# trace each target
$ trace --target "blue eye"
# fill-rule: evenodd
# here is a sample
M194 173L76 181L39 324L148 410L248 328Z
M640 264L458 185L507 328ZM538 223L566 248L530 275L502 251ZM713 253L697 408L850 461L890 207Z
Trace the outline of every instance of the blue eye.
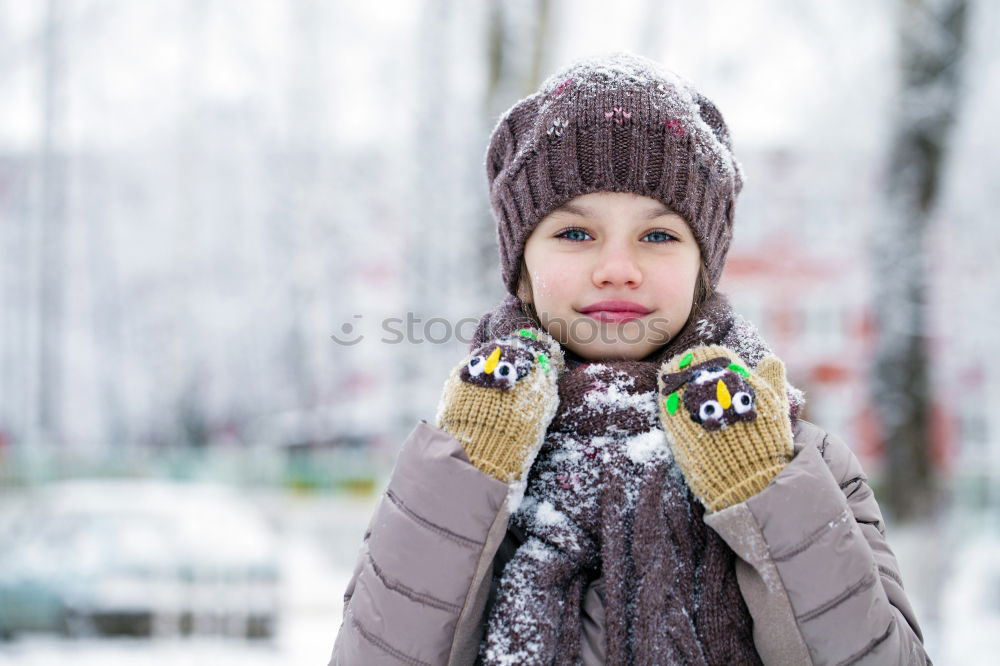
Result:
M665 231L651 231L644 238L656 243L668 242L677 239L673 236Z
M555 237L577 242L593 239L591 235L583 229L577 228L570 228L559 232ZM675 236L668 232L664 231L651 231L644 236L643 240L655 243L666 243L678 240Z
M589 238L589 234L582 229L574 228L567 229L559 233L556 237L574 241L582 241Z

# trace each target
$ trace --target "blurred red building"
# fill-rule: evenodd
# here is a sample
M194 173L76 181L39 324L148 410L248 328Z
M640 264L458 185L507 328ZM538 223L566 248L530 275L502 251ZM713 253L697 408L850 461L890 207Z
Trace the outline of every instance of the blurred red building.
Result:
M734 241L720 287L738 311L755 324L787 366L789 380L806 393L805 417L847 441L870 474L878 476L883 457L869 374L875 348L875 324L871 270L866 242L872 224L877 224L880 202L874 170L875 161L859 154L857 164L825 162L820 154L769 150L756 153L744 150L744 170L750 175L737 214ZM945 470L968 452L960 451L959 442L975 448L976 416L943 401L942 385L983 385L958 367L938 368L940 355L932 342L932 377L943 376L934 386L932 422L935 456Z

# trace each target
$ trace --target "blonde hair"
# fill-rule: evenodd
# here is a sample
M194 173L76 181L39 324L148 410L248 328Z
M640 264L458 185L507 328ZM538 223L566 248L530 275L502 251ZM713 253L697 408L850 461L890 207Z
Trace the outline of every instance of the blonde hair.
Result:
M532 294L532 289L526 263L522 255L518 276L516 294L522 311L524 315L532 320L539 328L541 327L537 312L533 304L527 301L526 297Z

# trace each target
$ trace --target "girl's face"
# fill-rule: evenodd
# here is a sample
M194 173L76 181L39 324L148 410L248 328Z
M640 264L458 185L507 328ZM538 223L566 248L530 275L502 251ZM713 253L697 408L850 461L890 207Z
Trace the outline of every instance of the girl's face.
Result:
M670 340L683 326L691 312L700 264L700 250L686 221L654 199L631 193L598 192L575 197L543 218L526 241L524 256L528 277L518 292L524 302L532 303L545 330L578 356L589 360L642 359Z

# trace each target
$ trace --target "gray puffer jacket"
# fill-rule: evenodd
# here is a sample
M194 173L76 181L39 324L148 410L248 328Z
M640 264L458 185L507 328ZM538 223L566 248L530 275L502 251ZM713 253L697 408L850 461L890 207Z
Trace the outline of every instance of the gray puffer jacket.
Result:
M812 424L801 420L794 426L795 457L768 487L747 501L704 517L736 553L737 580L754 622L754 642L764 664L929 664L917 622L903 589L896 560L887 544L880 511L860 464L845 443ZM372 518L345 599L344 619L334 646L330 665L427 664L473 664L482 637L494 566L500 568L518 543L517 535L508 530L507 486L472 467L460 443L447 433L422 420L405 441L388 486ZM602 584L600 578L592 583L584 598L582 648L585 664L604 664Z

